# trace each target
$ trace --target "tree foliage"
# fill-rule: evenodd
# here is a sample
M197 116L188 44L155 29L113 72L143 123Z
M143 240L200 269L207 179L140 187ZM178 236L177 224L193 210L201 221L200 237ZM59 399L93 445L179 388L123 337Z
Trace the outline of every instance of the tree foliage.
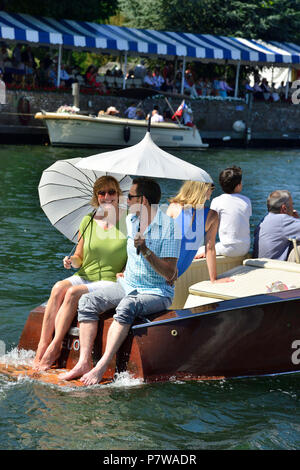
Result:
M300 0L248 0L247 2L239 0L187 0L119 0L119 7L126 20L126 25L134 27L170 31L181 31L207 34L220 35L283 41L293 41L300 40Z
M118 0L90 0L86 2L79 0L29 0L0 0L0 9L10 13L26 13L35 16L46 16L58 19L69 19L86 21L103 22L116 13L117 9Z

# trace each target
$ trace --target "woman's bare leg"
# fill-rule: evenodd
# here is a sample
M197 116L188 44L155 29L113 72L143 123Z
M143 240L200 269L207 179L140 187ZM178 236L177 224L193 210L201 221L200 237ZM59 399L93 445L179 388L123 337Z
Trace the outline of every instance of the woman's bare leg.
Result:
M42 327L41 334L33 365L34 368L37 368L48 346L52 340L53 333L55 328L55 319L59 309L64 299L65 295L67 291L72 285L68 280L63 280L58 282L53 286L49 300L48 300L44 315Z
M82 284L83 285L74 286L70 287L66 293L62 304L57 314L55 322L55 335L45 352L39 364L39 370L45 370L51 367L51 366L59 356L61 350L62 342L71 325L73 320L77 313L79 299L84 294L88 292L87 286Z

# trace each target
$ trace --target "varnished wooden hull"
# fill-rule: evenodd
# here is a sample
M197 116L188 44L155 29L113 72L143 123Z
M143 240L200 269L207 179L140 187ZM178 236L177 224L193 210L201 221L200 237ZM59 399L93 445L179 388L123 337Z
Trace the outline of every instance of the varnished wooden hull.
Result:
M170 321L151 325L133 327L135 339L139 346L144 377L149 381L166 379L172 377L187 379L205 379L254 376L295 372L299 371L300 353L300 289L225 301L209 305L209 309L202 307L177 311L178 317Z
M300 294L300 289L253 296L219 302L188 309L168 311L150 316L151 323L138 323L132 327L131 332L105 374L104 380L111 380L116 372L127 371L135 377L139 377L146 382L164 381L172 379L191 380L217 379L233 377L243 377L296 372L300 371ZM39 306L30 313L19 343L19 349L36 349L38 342L44 310L44 306ZM63 369L71 369L78 360L80 347L77 327L75 325L64 341L61 357L54 366ZM104 350L107 332L112 320L112 311L101 317L93 354L93 362L97 362Z

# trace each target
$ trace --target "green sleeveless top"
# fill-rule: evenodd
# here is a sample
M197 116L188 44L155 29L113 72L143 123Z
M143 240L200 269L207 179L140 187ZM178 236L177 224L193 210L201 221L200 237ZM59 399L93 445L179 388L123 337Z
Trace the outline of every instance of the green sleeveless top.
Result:
M110 281L116 281L116 274L122 271L125 265L127 258L127 254L126 247L127 243L126 224L126 217L124 217L113 227L107 230L101 228L94 219L88 226L85 232L84 231L93 214L89 214L83 218L79 229L81 234L84 232L83 237L84 241L83 252L84 256L82 265L75 274L92 282L101 280Z

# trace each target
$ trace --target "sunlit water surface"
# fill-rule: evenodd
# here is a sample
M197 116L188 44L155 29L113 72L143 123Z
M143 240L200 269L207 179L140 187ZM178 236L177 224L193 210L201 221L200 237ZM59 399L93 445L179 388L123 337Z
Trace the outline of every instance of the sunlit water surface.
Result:
M101 450L172 449L296 449L300 447L299 377L294 375L213 382L176 382L148 385L125 374L120 376L114 384L83 389L61 388L23 379L17 382L8 381L4 376L0 376L0 449L97 449ZM0 300L0 339L6 344L6 357L8 361L24 362L32 360L30 355L19 355L15 349L29 311L46 300L53 282L66 276L60 260L72 249L71 243L52 227L40 207L37 188L43 170L59 159L90 155L97 152L85 149L78 150L25 146L1 146L0 151L0 232L1 240L0 261L1 265ZM172 152L178 156L203 168L211 174L217 186L214 196L219 195L218 174L225 166L238 165L243 168L244 193L251 198L253 206L251 232L265 213L267 194L275 188L290 189L296 208L300 209L300 188L299 184L300 150L282 150L210 149L202 152ZM181 181L161 180L164 202L178 190Z

